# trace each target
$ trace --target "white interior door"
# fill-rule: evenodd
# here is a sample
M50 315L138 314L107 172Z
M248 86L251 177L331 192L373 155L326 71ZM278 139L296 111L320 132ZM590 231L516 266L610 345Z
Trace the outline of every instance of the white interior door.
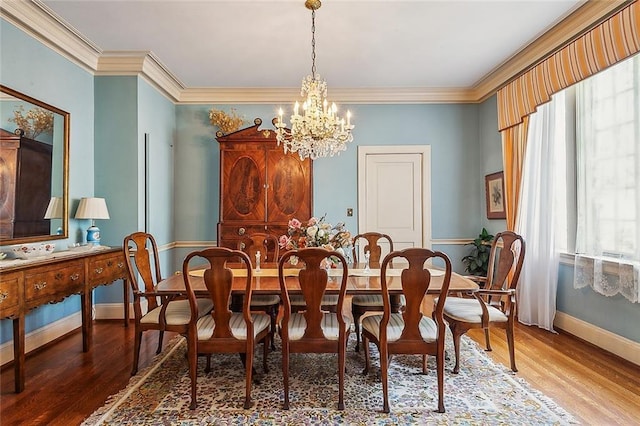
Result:
M431 248L430 181L430 146L360 146L358 152L358 232L378 232L387 234L392 238L395 250L413 247L424 247Z

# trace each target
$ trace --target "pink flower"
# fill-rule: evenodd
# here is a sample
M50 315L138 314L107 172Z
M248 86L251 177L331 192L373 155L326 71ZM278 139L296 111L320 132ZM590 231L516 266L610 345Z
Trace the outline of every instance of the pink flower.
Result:
M288 227L292 229L300 229L302 224L298 219L292 218L288 223Z
M311 217L308 222L307 226L309 227L314 226L318 223L318 219L315 217Z
M282 235L279 239L279 244L280 248L287 248L287 247L291 241L291 238L286 235Z

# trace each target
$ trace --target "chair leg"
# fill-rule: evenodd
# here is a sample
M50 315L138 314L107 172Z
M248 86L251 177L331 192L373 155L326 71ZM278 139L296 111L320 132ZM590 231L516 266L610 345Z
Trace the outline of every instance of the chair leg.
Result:
M360 333L360 318L362 314L359 308L356 306L352 304L352 312L356 336L356 339L355 352L359 352L361 338Z
M515 359L514 333L514 331L513 326L508 326L506 330L509 349L510 359L511 368L513 372L517 372L518 370L516 366Z
M271 325L270 334L270 338L271 350L274 351L276 350L275 343L275 335L277 320L277 318L279 310L279 304L278 304L274 306L273 306L269 309L270 321L270 327Z
M283 375L284 400L283 408L286 410L289 410L289 347L288 342L283 341L282 350L282 355L283 359L282 363Z
M211 370L211 354L207 354L206 356L206 360L205 373L209 373Z
M383 413L389 413L390 411L388 393L388 370L389 360L388 349L385 347L381 347L380 350L381 382L382 380L383 396Z
M425 375L428 373L427 370L427 359L428 359L426 354L423 354L422 359L422 374Z
M271 334L267 334L263 342L263 369L264 373L268 373L268 367L267 363L268 359L268 350L270 343L270 341L272 338Z
M187 343L187 351L189 370L189 374L191 382L191 400L190 409L193 410L197 407L197 397L196 393L197 389L197 356L198 358L197 349L197 335L194 329L193 331L190 330L188 334Z
M453 324L449 325L453 335L454 348L455 356L455 365L453 371L454 375L459 373L460 346L460 340L463 333L458 327Z
M365 355L365 366L362 373L363 375L367 375L369 370L370 357L369 344L368 338L363 334L362 339L362 343Z
M156 354L160 354L162 350L163 340L164 335L164 331L162 330L159 331L159 336L158 347L156 353Z
M444 398L444 362L445 364L444 355L444 342L439 342L440 346L436 354L437 372L438 394L438 413L445 413Z
M338 410L344 410L345 407L344 402L344 381L346 365L346 338L343 343L341 341L339 352L339 369L338 373L339 377L339 391Z
M249 409L251 406L251 390L253 367L253 348L247 348L245 367L246 383L245 396L244 409ZM266 341L265 344L269 344Z
M485 335L486 347L486 351L492 351L492 349L490 343L490 335L489 328L485 328L484 331Z
M138 373L136 372L138 371L139 355L140 350L142 335L142 331L136 331L135 333L134 352L133 364L131 373L131 377Z

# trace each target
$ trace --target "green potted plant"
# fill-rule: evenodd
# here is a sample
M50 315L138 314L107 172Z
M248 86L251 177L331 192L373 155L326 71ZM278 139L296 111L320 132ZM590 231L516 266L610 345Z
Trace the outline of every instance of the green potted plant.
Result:
M488 270L488 265L491 248L491 243L495 235L489 234L487 230L483 227L482 231L475 240L467 245L472 246L470 253L466 256L462 258L462 262L466 265L465 269L468 274L486 277Z

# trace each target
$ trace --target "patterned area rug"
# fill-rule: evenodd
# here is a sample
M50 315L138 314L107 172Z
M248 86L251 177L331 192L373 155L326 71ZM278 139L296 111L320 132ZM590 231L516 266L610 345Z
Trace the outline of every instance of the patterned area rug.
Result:
M290 365L290 410L282 410L283 392L280 349L269 354L269 373L262 373L262 346L256 353L254 364L257 370L252 391L253 408L244 411L244 371L238 355L213 355L212 372L204 373L205 358L200 359L198 374L198 409L189 411L190 393L185 340L181 337L174 338L148 368L140 371L121 392L109 398L106 404L85 420L84 425L178 425L303 424L398 425L421 424L492 425L497 424L520 425L560 425L577 423L573 417L547 397L534 389L504 366L495 364L474 341L464 336L461 346L462 361L459 375L452 374L453 360L447 360L445 376L445 414L437 413L437 390L434 357L429 357L429 374L421 375L421 356L394 356L389 371L390 414L382 414L382 394L378 353L371 344L372 366L367 377L361 374L364 364L364 354L353 352L354 340L349 341L345 387L345 411L337 411L337 356L332 354L292 354Z

